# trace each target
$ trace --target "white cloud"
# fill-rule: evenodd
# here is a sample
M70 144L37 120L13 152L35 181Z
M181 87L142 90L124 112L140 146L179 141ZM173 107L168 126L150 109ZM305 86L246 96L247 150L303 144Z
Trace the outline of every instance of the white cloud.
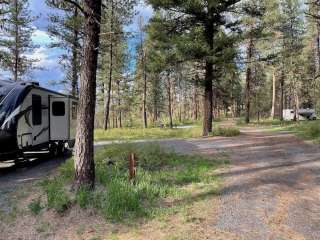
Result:
M42 30L37 29L33 32L32 37L32 39L35 44L42 45L47 45L53 42L54 40L46 31L42 31Z
M139 5L135 7L135 9L137 13L137 15L135 16L131 25L125 27L125 30L129 32L133 32L134 33L139 31L139 20L140 16L142 16L144 20L145 25L146 24L150 21L149 20L153 14L153 8L149 5L142 1Z
M52 55L52 54L54 51L55 50L42 46L38 48L34 50L35 51L31 54L28 54L27 57L37 60L38 61L34 64L36 68L37 67L46 69L47 68L59 67L58 62L59 61L57 56Z

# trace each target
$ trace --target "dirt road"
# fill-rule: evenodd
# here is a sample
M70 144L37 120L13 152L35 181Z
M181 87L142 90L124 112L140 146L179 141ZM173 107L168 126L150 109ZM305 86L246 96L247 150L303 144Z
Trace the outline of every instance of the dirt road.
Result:
M178 152L187 153L195 152L206 154L214 154L218 152L228 152L231 157L231 166L227 169L222 170L219 174L225 180L219 200L220 204L218 213L211 227L220 236L213 236L209 239L227 239L231 239L262 240L272 240L289 239L300 240L305 239L316 240L320 239L320 146L305 143L289 133L273 133L246 127L240 136L231 138L215 138L184 140L171 140L161 141L160 144L175 148ZM8 173L0 173L0 191L7 191L12 184L22 184L26 181L31 181L44 175L60 163L53 160L24 169L15 169Z
M307 239L320 240L320 146L306 143L287 133L276 134L263 132L258 130L244 129L244 133L240 137L229 139L222 139L215 143L206 143L208 151L227 151L231 152L232 162L231 167L220 174L226 181L220 197L220 208L214 228L224 232L232 233L240 239L253 240ZM203 148L203 144L199 141L199 146Z

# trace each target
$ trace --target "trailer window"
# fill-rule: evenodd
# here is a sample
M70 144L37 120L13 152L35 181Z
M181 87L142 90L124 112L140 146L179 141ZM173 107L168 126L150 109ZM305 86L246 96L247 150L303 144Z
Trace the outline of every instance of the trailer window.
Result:
M57 102L53 102L52 105L52 110L53 116L65 116L65 102L59 101L55 101Z
M41 96L37 95L32 95L32 117L33 125L41 125L42 123L42 107Z

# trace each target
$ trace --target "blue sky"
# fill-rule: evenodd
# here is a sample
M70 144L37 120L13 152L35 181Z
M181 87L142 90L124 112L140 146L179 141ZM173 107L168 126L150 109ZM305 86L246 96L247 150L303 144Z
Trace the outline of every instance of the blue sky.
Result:
M53 41L46 32L48 24L48 15L51 9L47 7L44 0L30 0L30 8L33 15L39 17L34 23L35 31L32 38L35 44L39 46L32 55L33 58L38 59L37 66L42 70L34 70L31 75L33 81L39 81L42 86L56 89L57 90L62 90L62 86L53 86L49 84L49 82L62 80L64 78L64 74L59 64L59 57L63 51L60 49L52 49L47 46ZM134 32L138 32L138 20L139 16L143 16L146 23L152 15L152 8L142 3L136 8L138 13L133 22L130 26L126 26L125 29L127 31ZM137 41L136 39L130 39L128 42L130 51L133 55L134 53Z

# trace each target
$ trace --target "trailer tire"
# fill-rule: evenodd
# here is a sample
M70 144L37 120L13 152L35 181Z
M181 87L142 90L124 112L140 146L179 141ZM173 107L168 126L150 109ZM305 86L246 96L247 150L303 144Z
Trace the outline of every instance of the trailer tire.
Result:
M58 147L56 143L51 143L49 147L49 151L51 156L53 157L57 157L58 155Z
M64 155L66 151L65 144L64 142L59 142L57 146L57 152L58 156L63 156Z

